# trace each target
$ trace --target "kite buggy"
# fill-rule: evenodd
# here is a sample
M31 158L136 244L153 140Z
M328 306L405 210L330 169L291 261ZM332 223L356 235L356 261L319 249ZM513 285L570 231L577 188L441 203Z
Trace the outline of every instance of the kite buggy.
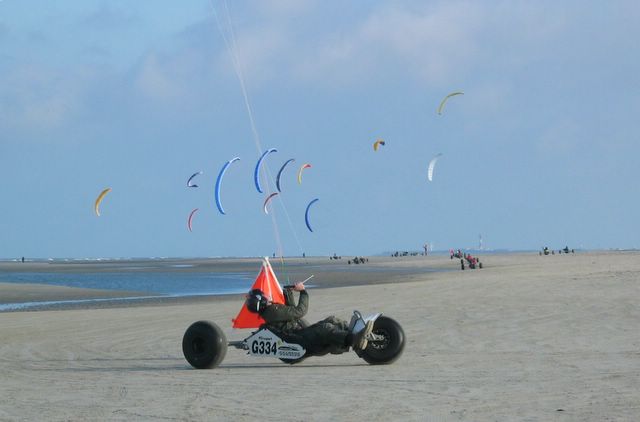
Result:
M348 332L353 336L366 336L366 346L359 348L349 345L335 345L319 344L315 341L307 345L299 336L267 324L258 314L250 312L244 304L233 323L233 328L258 328L241 341L227 341L226 335L218 325L211 321L201 320L190 325L183 336L182 345L183 353L187 361L196 369L208 369L217 367L224 359L229 347L245 351L251 356L276 358L287 364L295 364L311 356L320 356L328 354L342 354L352 350L361 358L371 365L391 364L401 356L405 343L405 336L402 327L394 320L379 313L364 317L359 311L354 311L348 326ZM278 282L267 258L264 258L262 269L251 290L258 290L276 298L283 297L282 288ZM301 320L306 326L306 321Z
M275 332L267 328L261 328L243 340L227 342L225 334L215 323L208 321L199 321L192 324L185 332L182 343L183 352L186 359L195 369L208 369L217 367L223 360L229 346L246 351L250 356L276 358L287 364L293 364L298 363L310 356L320 356L328 354L340 354L350 351L348 347L342 348L332 347L312 353L308 352L302 345L294 342L287 342L288 338L282 333ZM366 348L356 353L369 364L390 364L400 357L404 347L405 339L402 327L394 320L379 313L364 318L358 311L354 311L350 325L351 332L355 334L362 330L370 319L374 321L373 329Z

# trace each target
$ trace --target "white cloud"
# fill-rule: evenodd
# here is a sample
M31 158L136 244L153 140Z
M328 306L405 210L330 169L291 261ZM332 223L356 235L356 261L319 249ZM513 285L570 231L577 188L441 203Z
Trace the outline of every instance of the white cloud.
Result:
M314 0L307 0L303 1L297 0L262 0L254 2L253 6L258 7L263 14L281 19L297 18L305 15L311 11L317 6L318 2Z
M0 87L0 124L6 129L20 129L32 132L45 131L58 128L68 123L71 119L82 107L87 88L90 83L91 73L83 69L72 73L59 72L44 66L24 65L13 69L8 74L4 75L4 82Z
M259 2L252 19L238 18L231 9L238 52L244 71L251 81L262 83L273 77L297 78L304 83L317 82L333 84L370 83L386 76L389 72L412 77L434 84L458 78L464 65L477 57L476 53L479 49L478 34L488 26L487 10L474 2L443 2L433 6L420 3L418 7L411 7L411 2L389 4L384 2L363 6L361 12L347 17L341 15L340 3L284 1ZM227 35L231 41L225 14L219 12L221 22ZM229 55L225 50L220 57L220 63L230 63Z
M288 58L295 75L302 80L318 80L342 84L367 83L383 79L390 73L396 78L406 76L432 86L455 83L468 77L477 64L486 69L488 63L497 66L525 66L544 52L548 42L565 27L568 12L563 8L551 10L543 5L507 2L492 4L462 1L420 4L416 7L395 3L390 6L384 4L373 9L359 21L351 22L344 28L333 27L329 24L319 36L321 40L317 48L308 48L309 38L300 37L289 50L295 52Z
M140 24L140 18L133 13L115 8L107 4L104 4L99 8L79 21L80 25L92 29L110 30L117 28L129 27L136 24Z
M472 4L454 4L446 3L435 8L425 7L419 10L412 10L398 6L384 6L374 10L360 22L343 31L335 29L326 34L319 50L314 54L306 56L297 67L297 72L300 77L306 79L331 79L346 83L357 81L368 82L391 70L395 70L395 77L410 76L417 77L430 83L438 83L452 78L461 64L469 59L475 48L474 34L479 30L479 24L482 20L483 11Z
M149 99L170 102L175 101L185 94L184 93L180 83L173 73L175 70L172 63L165 61L161 63L161 59L155 54L149 54L144 58L136 76L135 83L137 90Z
M229 38L230 51L224 50L220 57L220 63L224 66L226 63L230 68L232 65L232 56L236 56L240 66L243 76L246 77L248 83L255 84L260 84L276 76L281 69L281 57L285 56L289 50L290 46L287 35L282 29L274 27L269 27L236 33L235 45Z

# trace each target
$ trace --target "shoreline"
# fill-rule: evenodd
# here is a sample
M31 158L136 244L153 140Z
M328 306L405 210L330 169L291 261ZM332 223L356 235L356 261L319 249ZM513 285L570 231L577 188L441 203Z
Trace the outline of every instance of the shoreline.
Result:
M190 258L186 259L164 259L157 261L162 266L149 268L142 265L150 260L144 259L127 260L125 268L121 260L101 261L24 263L20 262L0 262L0 313L80 309L95 309L194 304L232 300L241 300L245 292L162 294L139 291L93 289L24 282L6 282L3 272L51 272L63 274L82 272L96 273L129 271L202 273L252 273L258 275L262 258ZM447 277L460 272L459 260L440 255L391 257L368 257L369 262L362 264L347 264L348 259L330 260L326 257L288 258L284 268L275 260L270 260L281 285L288 284L288 280L301 280L312 274L316 275L313 283L308 285L309 290L383 284L401 284L417 280ZM480 256L485 265L485 271L490 268L496 269L514 260L547 260L570 259L578 257L640 255L637 251L608 251L574 254L541 256L531 252L500 254Z
M55 273L64 274L82 272L94 273L140 271L150 272L217 273L259 273L262 259L250 258L234 258L230 259L190 259L161 261L162 266L149 268L141 265L146 260L130 260L124 268L121 261L98 261L74 263L0 263L0 313L53 310L119 308L138 306L153 306L169 304L199 303L203 301L222 300L232 296L235 300L245 292L161 294L138 291L94 289L25 282L8 282L1 272L14 273ZM281 285L289 284L289 280L302 280L312 273L316 277L308 286L311 290L372 284L401 283L424 274L440 272L455 271L458 266L447 258L429 256L393 258L381 257L369 257L369 262L364 264L346 264L347 259L333 260L326 258L300 258L288 262L284 268L272 261L272 265Z

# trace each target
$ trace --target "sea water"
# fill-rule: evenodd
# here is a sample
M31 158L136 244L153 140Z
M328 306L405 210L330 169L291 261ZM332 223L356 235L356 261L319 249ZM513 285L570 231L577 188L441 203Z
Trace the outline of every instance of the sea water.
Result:
M59 272L0 272L0 282L23 284L31 283L78 288L138 292L140 295L116 299L88 299L67 301L16 303L4 303L0 295L0 311L58 304L124 300L138 300L151 297L169 297L217 295L243 293L248 291L254 280L256 273L234 273L175 271L166 272L146 270L142 267L136 267L122 268L118 271L100 272L75 272L71 273ZM187 264L179 267L188 267Z

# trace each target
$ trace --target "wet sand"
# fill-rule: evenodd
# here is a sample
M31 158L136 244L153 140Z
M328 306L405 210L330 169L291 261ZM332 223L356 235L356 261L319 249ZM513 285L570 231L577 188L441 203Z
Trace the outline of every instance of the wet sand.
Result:
M276 360L251 357L231 348L219 369L194 371L182 357L181 342L184 331L195 320L206 319L217 322L231 341L248 336L248 330L232 330L230 320L239 310L242 298L237 295L110 307L0 313L0 420L295 420L370 420L567 421L635 420L640 412L640 335L637 328L640 324L640 253L630 252L542 256L531 254L489 255L482 258L485 269L457 271L459 263L446 257L381 258L357 268L325 260L300 265L299 274L316 273L315 284L327 287L311 289L310 321L332 314L347 318L354 308L366 313L380 311L397 320L404 328L408 340L403 356L391 366L369 366L352 353L311 358L290 367ZM425 272L435 268L456 268L448 272ZM7 285L0 285L2 295Z
M161 304L197 302L227 299L218 295L165 297L158 297L155 293L129 291L86 289L38 284L21 284L7 283L6 273L19 272L37 273L41 272L62 274L75 273L133 272L137 271L152 272L179 272L232 273L259 274L262 258L243 258L223 259L208 259L114 260L63 262L0 262L0 312L4 312L1 304L18 304L27 302L44 302L38 305L30 303L28 308L9 309L9 311L59 309L77 309L140 306L154 306ZM284 285L303 280L310 276L315 276L308 284L312 288L326 288L408 281L417 276L423 276L426 272L453 271L458 268L452 261L433 257L369 257L366 264L349 264L350 257L332 261L325 257L306 258L287 258L284 264L279 260L271 259L272 265L280 281ZM133 297L136 300L120 300ZM235 294L234 298L243 296Z
M98 299L119 298L144 295L146 293L139 292L135 292L108 290L86 289L61 286L54 286L42 284L22 284L4 283L0 282L0 303L5 304L16 304L28 302L40 302L84 300Z

